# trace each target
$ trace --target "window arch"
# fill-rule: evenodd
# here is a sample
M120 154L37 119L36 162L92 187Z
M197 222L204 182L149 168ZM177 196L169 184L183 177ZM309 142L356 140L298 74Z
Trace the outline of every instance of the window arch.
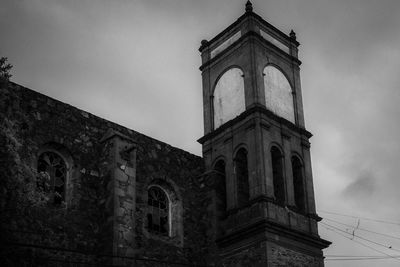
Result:
M306 209L305 197L304 182L303 169L303 165L300 159L296 156L292 156L291 160L293 176L294 196L296 207L297 207L299 211L304 213Z
M283 156L280 150L275 146L274 145L271 149L271 157L272 167L273 177L274 193L276 201L278 204L283 205L285 204L285 186L283 172Z
M144 234L149 238L177 245L182 246L184 241L183 236L183 207L182 198L178 188L174 182L174 181L165 177L162 179L155 179L148 185L144 195L145 204L143 212L144 217L142 227L143 225Z
M282 72L278 69L271 65L269 65L264 68L263 75L264 73L264 84L266 107L277 115L282 117L288 120L293 123L295 123L293 98L292 89L290 84L288 80Z
M225 164L224 160L220 159L222 160L218 160L214 167L215 177L216 181L215 182L216 196L217 216L219 217L223 217L227 208L227 204L226 185L226 177Z
M214 90L213 96L214 120L214 129L218 128L219 126L241 114L245 109L245 97L244 84L243 73L241 69L235 67L228 70L219 78Z
M58 154L52 151L47 151L40 154L38 158L37 171L39 175L38 180L38 187L45 192L50 194L50 198L51 202L55 205L60 205L65 202L66 194L67 172L67 165L63 158Z
M170 231L170 202L166 194L159 186L153 186L148 189L148 202L147 225L147 229L151 232L163 235L169 235Z
M240 148L236 154L235 158L234 159L234 170L236 175L237 191L237 199L238 207L242 207L246 205L248 202L250 197L249 192L249 186L248 167L247 152L245 148Z

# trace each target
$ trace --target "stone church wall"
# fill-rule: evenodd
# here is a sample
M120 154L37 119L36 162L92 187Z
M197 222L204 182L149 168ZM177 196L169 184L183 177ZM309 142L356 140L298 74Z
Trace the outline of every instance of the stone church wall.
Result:
M205 265L210 241L205 236L210 227L210 215L206 210L211 201L207 189L197 181L204 169L201 158L61 102L13 83L0 87L0 176L0 206L1 214L0 225L3 238L0 242L3 260L16 266L22 266L30 264L48 266L63 266L67 263L75 262L88 263L100 262L114 264L145 266L158 266L169 262ZM40 153L47 150L59 153L66 162L68 170L68 177L65 200L61 206L54 207L48 201L46 193L37 189L37 160ZM158 236L146 230L147 189L152 184L165 186L174 193L173 232L171 236ZM117 159L110 148L115 142L134 144L135 154L134 162L135 168ZM126 173L129 168L134 170L129 179L115 180L118 167ZM103 140L109 132L117 136L115 140Z

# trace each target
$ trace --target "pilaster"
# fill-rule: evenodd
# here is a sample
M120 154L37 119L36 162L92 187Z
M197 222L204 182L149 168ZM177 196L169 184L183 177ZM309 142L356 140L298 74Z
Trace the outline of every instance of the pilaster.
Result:
M134 140L110 128L101 141L105 149L103 157L107 159L104 163L103 169L108 176L107 190L108 194L106 208L108 216L107 222L112 233L112 246L110 249L113 256L133 256L134 252L132 248L135 247L134 228L134 220L133 215L135 210L136 168L136 144ZM118 258L113 258L113 264L121 264L122 260Z

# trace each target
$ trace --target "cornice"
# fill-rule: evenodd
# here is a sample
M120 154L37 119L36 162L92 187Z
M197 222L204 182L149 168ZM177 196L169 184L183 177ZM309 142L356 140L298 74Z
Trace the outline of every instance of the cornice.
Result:
M311 138L312 134L305 129L300 127L285 119L276 115L272 112L267 109L263 106L258 104L251 107L246 110L241 114L235 118L227 122L218 128L211 132L205 135L197 140L202 145L207 141L213 138L222 133L227 129L233 126L239 122L245 119L252 114L258 112L263 114L286 126L288 128L300 134L305 136L307 138Z
M202 71L206 68L208 67L221 58L235 47L246 39L251 37L255 37L256 38L263 43L266 44L274 49L277 49L281 55L290 60L294 62L299 66L303 63L297 58L283 51L270 42L264 39L259 33L252 31L248 31L237 40L217 55L211 59L210 59L199 67L200 71Z
M317 235L312 235L296 230L290 228L275 222L271 221L267 219L263 219L239 229L232 233L224 236L216 240L217 245L220 247L227 247L232 244L244 239L247 238L264 233L271 233L275 234L292 239L297 240L301 242L317 248L322 249L326 248L332 243L328 241L321 238Z
M250 12L246 12L241 16L234 22L218 34L209 41L203 42L202 43L199 49L201 53L205 48L209 47L213 44L228 32L237 26L247 18L251 18L252 17L259 21L262 24L273 31L282 38L287 40L287 41L292 43L297 47L301 44L296 40L283 32L271 24L269 23L260 16L251 10Z

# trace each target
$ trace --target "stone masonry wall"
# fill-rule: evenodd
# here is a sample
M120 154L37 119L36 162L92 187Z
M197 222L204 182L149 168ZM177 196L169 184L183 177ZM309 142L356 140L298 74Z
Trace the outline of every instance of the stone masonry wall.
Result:
M305 267L323 267L323 261L321 258L317 258L306 254L297 252L293 250L281 246L271 245L271 257L269 261L269 266L282 266Z
M71 106L13 83L0 87L0 176L0 209L1 213L0 228L4 234L0 244L5 262L18 262L18 267L39 262L44 266L62 266L68 262L100 262L115 263L115 256L121 257L117 264L130 264L134 261L137 266L157 266L156 262L170 262L206 265L210 240L205 235L210 226L209 214L206 209L211 201L206 190L197 181L203 170L203 162L201 158ZM169 184L176 197L177 213L175 235L170 237L160 237L147 231L145 222L148 185L161 183ZM61 207L55 207L49 204L45 194L37 191L37 157L44 150L54 150L59 152L67 162L69 175L66 200ZM116 180L118 169L128 177ZM110 131L114 139L103 141ZM122 155L130 149L131 155ZM116 143L122 147L116 148Z

